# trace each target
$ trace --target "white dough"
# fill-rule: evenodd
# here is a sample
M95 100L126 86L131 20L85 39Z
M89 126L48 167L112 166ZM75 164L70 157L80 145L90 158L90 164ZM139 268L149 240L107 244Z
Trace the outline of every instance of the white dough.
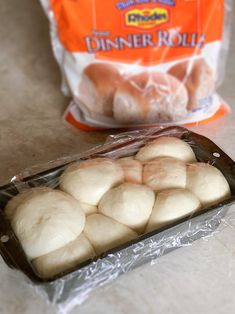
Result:
M49 191L39 192L33 195L20 204L11 222L12 227L20 241L25 252L29 259L33 259L48 253L62 247L79 236L83 229L85 224L85 215L78 202L70 196L60 191L51 189Z
M171 190L166 190L159 193L157 195L156 201L151 214L147 227L146 232L148 232L158 228L192 213L199 209L201 205L199 200L194 194L187 190L179 189L173 189Z
M80 202L81 207L83 210L86 216L87 215L93 214L97 212L98 212L98 208L97 206L84 203Z
M171 157L182 160L182 161L187 162L195 162L196 158L194 153L191 147L187 143L182 140L175 137L170 137L162 136L151 142L146 145L140 149L136 156L136 159L142 162L150 161L151 160L160 157Z
M126 226L110 218L100 214L94 214L87 217L86 225L85 226L84 233L90 241L94 248L97 253L100 254L108 250L116 247L137 237L137 233Z
M20 204L29 198L30 198L34 195L36 195L41 192L44 192L51 191L51 189L46 187L37 187L35 188L29 189L22 192L21 192L12 198L7 204L4 210L6 215L8 217L11 221L16 211Z
M91 244L87 238L82 234L78 238L64 246L52 252L37 258L32 261L34 267L38 273L40 277L45 278L51 278L56 275L62 272L74 267L83 262L95 256L96 254Z
M147 223L151 213L154 204L155 198L155 194L151 189L146 186L142 185L138 185L127 183L125 183L115 188L110 190L104 195L99 204L99 212L114 219L115 220L126 225L131 228L139 232L143 231Z
M117 159L117 163L118 163L121 165L124 172L124 178L125 182L128 182L138 184L142 184L142 173L143 169L142 164L138 161L133 159L133 157L125 157L123 158Z
M221 172L215 167L205 163L195 163L187 166L187 188L193 192L199 199L204 206L204 207L218 203L230 197L231 194L229 185L227 181Z
M98 158L85 161L80 163L76 163L71 165L65 170L60 179L60 188L64 191L71 195L81 202L96 206L100 200L103 195L111 188L121 183L124 179L123 175L123 171L120 165L111 159L107 158Z
M143 183L150 187L155 191L161 191L166 189L177 188L186 188L186 165L180 160L174 158L166 157L158 158L154 160L147 162L144 167L143 174Z

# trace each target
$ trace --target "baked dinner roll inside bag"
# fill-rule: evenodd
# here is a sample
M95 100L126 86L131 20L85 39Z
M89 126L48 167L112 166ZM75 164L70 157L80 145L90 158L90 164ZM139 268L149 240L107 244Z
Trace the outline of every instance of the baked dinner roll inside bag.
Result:
M60 313L69 313L72 308L86 299L91 291L111 281L120 275L146 263L157 262L158 258L180 247L192 245L196 240L213 237L225 229L234 232L235 209L229 206L235 202L235 163L215 144L208 139L179 126L172 126L167 128L147 128L109 136L105 143L90 150L73 156L69 156L27 169L12 178L7 185L0 187L0 253L4 260L10 267L18 270L16 281L22 279L18 273L22 272L28 283L49 302L55 305ZM208 255L204 263L214 263L214 255ZM205 243L206 251L211 248L209 240ZM177 253L174 257L177 263ZM153 271L158 271L157 266Z
M106 0L40 0L49 19L53 52L61 70L62 78L62 89L63 93L73 98L64 115L65 120L76 127L87 130L141 126L171 125L175 124L188 125L195 125L212 121L224 115L229 112L229 108L225 101L217 94L217 89L223 82L225 70L226 58L229 46L229 33L231 21L232 0Z

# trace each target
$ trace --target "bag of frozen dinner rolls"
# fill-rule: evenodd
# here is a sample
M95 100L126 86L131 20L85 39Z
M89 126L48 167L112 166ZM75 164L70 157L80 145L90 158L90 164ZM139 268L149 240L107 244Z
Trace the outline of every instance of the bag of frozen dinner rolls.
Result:
M50 20L52 45L55 56L60 66L62 77L62 89L65 94L71 95L73 99L64 116L66 121L82 129L112 128L154 125L183 124L190 125L209 122L223 115L229 111L228 107L216 92L223 80L226 56L229 43L229 25L231 20L232 0L40 0Z

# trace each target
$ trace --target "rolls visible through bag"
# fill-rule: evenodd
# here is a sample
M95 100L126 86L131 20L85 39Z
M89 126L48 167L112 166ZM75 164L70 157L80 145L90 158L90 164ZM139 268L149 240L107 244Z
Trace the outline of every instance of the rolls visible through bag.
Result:
M186 61L177 63L167 72L178 79L183 82L187 89L189 97L188 109L191 110L198 108L200 100L202 100L210 96L212 96L215 91L215 78L211 68L206 61L202 58L199 59Z
M119 85L114 97L114 117L119 123L126 124L168 122L177 121L183 118L187 115L188 94L184 85L177 79L171 75L159 72L143 72L129 77Z
M98 114L110 117L114 116L113 115L113 100L116 89L123 79L123 77L117 67L114 66L107 63L92 63L85 68L81 77L81 82L79 86L79 99L83 104L89 110L90 114Z

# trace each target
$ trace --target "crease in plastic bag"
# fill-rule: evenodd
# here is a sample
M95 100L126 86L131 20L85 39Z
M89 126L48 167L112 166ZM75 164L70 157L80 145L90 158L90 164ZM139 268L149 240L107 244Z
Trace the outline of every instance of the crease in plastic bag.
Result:
M120 276L144 264L155 264L158 260L158 258L178 248L193 245L194 241L202 238L207 240L221 232L227 227L232 227L235 222L235 213L233 208L228 212L230 205L234 203L235 199L235 169L233 161L226 155L226 160L223 159L225 154L209 140L186 129L179 127L171 127L165 129L161 128L143 129L109 136L104 144L96 147L83 153L59 159L43 165L38 165L26 170L12 178L11 183L14 187L14 193L26 190L33 187L40 186L47 186L53 188L58 187L58 179L60 175L69 163L76 161L99 157L107 157L116 158L128 156L135 154L139 148L148 142L161 136L172 136L184 139L194 150L199 161L204 161L216 166L227 175L232 191L232 198L205 210L199 212L188 217L183 218L157 231L153 231L147 234L141 235L136 239L121 246L108 251L81 268L75 269L71 272L68 270L67 274L51 282L37 283L27 280L28 283L46 300L55 305L60 313L68 313L77 305L85 301L89 296L91 292L99 287L109 283ZM1 196L5 193L6 198L10 198L14 195L10 190L0 191ZM214 153L217 153L216 158Z

